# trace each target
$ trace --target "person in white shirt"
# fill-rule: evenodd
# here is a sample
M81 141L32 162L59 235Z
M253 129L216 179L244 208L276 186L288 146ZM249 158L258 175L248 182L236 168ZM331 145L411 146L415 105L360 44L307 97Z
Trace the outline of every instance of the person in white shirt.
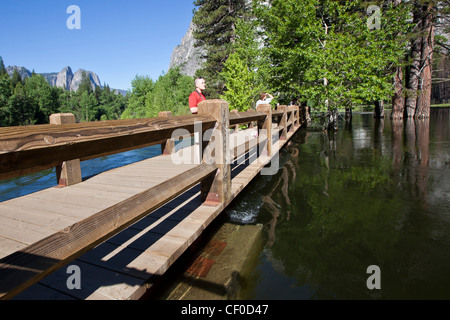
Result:
M270 103L274 97L271 94L262 92L261 94L260 92L260 100L257 101L256 106L260 105L261 104L270 104Z

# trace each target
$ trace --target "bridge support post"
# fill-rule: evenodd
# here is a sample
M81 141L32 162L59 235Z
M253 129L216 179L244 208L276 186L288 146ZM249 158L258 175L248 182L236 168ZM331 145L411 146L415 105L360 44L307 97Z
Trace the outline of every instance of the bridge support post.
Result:
M259 132L258 137L259 141L258 142L258 156L272 156L272 109L270 105L262 104L257 106L257 111L266 113L267 115L265 119L258 122L258 130Z
M281 127L283 128L280 134L279 139L282 140L286 140L287 138L288 121L287 116L288 107L285 105L281 105L277 107L279 108L277 109L283 111L283 115L281 120L280 123Z
M221 203L227 202L231 196L231 160L230 141L229 118L229 104L224 100L216 99L202 101L198 106L198 114L210 115L216 119L216 124L214 128L208 145L204 148L202 161L207 163L214 164L218 167L215 175L203 180L201 184L201 195L205 205L216 206Z
M80 159L73 159L75 160L66 161L56 167L57 182L60 187L70 186L82 182ZM68 124L72 124L76 122L74 114L69 113L50 114L50 124L59 125Z
M294 112L295 114L293 118L294 118L295 122L295 127L297 127L301 126L300 117L300 107L298 106L294 106Z
M175 143L172 139L168 139L167 141L161 144L161 151L163 155L170 155L175 149ZM163 111L158 113L158 117L168 118L172 117L172 112L170 111Z

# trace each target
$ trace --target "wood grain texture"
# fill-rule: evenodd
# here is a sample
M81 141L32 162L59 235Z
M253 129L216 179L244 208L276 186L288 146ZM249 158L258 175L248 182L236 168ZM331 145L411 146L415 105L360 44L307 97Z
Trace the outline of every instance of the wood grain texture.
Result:
M202 164L158 185L95 214L67 228L6 257L0 260L0 298L8 299L35 283L66 263L92 248L135 222L153 210L174 198L217 170L214 165Z
M167 118L162 117L138 120L119 120L58 125L42 125L0 128L0 166L2 170L0 174L0 180L6 179L55 167L65 161L76 159L85 160L163 143L170 139L175 129L183 129L194 133L194 123L201 123L203 132L215 125L215 120L207 115L189 115L187 116L178 116Z

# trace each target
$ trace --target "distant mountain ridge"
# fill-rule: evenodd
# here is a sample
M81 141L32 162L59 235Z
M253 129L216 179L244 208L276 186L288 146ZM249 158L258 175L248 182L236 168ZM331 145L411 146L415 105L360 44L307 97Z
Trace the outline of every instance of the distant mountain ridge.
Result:
M89 76L93 90L97 87L104 88L101 84L99 76L94 72L82 69L78 69L75 73L73 73L71 67L67 66L59 72L45 73L36 73L43 76L47 81L50 85L62 88L68 90L76 92L81 84L83 71ZM8 66L6 69L7 72L11 77L16 69L23 79L31 77L32 73L28 69L24 67L12 66ZM127 91L118 89L110 89L124 95L125 95Z

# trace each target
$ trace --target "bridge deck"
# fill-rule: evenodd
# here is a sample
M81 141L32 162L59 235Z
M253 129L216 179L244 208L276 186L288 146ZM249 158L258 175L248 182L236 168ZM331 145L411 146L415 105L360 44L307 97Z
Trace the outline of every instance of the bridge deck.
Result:
M259 157L257 161L243 163L241 160L232 165L232 196L228 202L215 207L203 205L200 198L200 187L197 185L124 230L43 279L20 294L14 299L79 299L120 300L140 298L156 279L164 273L197 238L202 232L226 207L271 159L267 157ZM198 164L174 164L168 155L162 155L99 174L73 186L62 188L52 188L0 203L0 258L4 257L117 203L190 169L195 168ZM77 265L81 270L81 289L70 290L67 285L67 281L70 276L66 271L69 265ZM286 140L278 140L273 146L273 154L277 153L296 131L289 132Z

